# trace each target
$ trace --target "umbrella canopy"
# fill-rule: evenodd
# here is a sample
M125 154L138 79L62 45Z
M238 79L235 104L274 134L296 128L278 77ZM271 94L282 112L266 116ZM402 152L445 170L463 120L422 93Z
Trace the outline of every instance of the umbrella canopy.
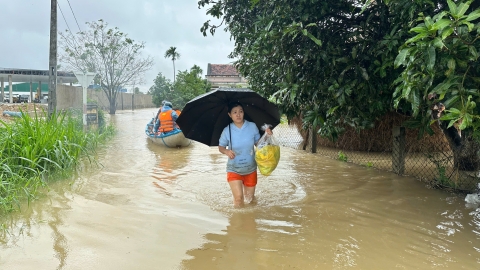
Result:
M187 103L176 122L186 137L210 146L218 146L220 136L223 130L232 121L228 115L228 103L238 101L244 106L244 118L247 120L256 124L262 135L261 126L265 124L271 124L273 128L280 123L280 114L278 108L272 103L257 93L249 89L239 88L218 88L218 89L199 96L193 99Z

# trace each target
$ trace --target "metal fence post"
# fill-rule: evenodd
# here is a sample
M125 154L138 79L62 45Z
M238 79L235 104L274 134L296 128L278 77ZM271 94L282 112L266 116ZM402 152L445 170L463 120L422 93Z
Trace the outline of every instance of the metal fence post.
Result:
M405 168L405 128L396 126L397 127L393 127L393 134L392 157L392 169L395 173L400 175L404 174Z

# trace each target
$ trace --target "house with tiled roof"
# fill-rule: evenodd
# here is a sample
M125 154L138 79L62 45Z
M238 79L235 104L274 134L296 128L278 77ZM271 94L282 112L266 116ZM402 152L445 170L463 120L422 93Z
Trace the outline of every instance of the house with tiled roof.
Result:
M212 84L212 89L220 87L248 87L248 82L243 78L232 64L212 64L208 64L206 79Z

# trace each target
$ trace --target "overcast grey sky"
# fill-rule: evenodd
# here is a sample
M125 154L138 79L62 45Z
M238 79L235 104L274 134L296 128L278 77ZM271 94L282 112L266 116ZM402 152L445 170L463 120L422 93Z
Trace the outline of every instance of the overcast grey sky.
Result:
M230 40L230 34L220 30L213 36L204 37L199 30L203 23L211 18L205 15L205 9L198 9L197 0L57 0L65 17L66 23L58 9L58 31L64 31L68 25L73 32L78 32L78 27L69 5L70 3L81 30L86 30L85 23L102 19L112 27L117 27L131 38L139 42L146 42L145 54L154 57L154 65L150 71L145 74L146 85L140 86L141 91L146 92L159 72L173 81L173 70L172 61L164 58L165 51L173 45L182 56L175 63L177 71L189 69L195 64L201 67L205 76L208 63L221 64L227 64L233 61L227 57L233 49L234 42ZM48 70L49 50L50 0L0 0L2 33L0 68L43 69Z

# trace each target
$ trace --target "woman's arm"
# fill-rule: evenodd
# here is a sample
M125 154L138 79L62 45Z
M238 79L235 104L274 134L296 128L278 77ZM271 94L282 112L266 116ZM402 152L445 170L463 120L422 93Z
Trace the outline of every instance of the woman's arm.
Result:
M219 150L219 152L221 152L223 154L227 155L230 159L234 159L235 157L235 153L231 150L230 150L223 146L218 146Z

